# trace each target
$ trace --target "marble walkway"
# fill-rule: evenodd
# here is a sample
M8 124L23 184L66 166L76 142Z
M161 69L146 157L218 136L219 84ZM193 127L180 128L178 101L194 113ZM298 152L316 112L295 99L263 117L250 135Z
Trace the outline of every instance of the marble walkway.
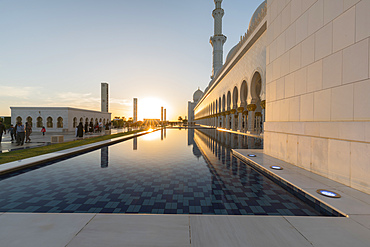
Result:
M51 141L51 136L56 135L63 135L64 137L64 142L72 141L77 139L74 132L66 132L62 133L58 132L48 132L43 136L41 132L33 132L30 137L31 138L31 142L30 143L26 143L25 142L23 146L17 146L15 140L12 143L11 139L10 134L8 134L2 135L2 141L0 144L0 153L5 153L14 150L20 149L37 147L47 145L49 145ZM119 129L113 129L111 130L111 134L121 133L127 131L127 128L121 128ZM85 135L84 134L84 139L99 136L103 134L103 132L101 133L96 133Z

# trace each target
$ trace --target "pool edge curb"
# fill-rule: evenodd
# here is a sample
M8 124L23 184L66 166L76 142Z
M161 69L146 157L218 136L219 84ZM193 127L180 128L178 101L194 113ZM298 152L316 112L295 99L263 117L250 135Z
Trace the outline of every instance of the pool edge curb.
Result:
M256 169L263 174L268 176L268 178L274 180L272 181L276 182L285 189L285 188L289 186L293 188L293 191L301 192L304 196L305 198L318 206L326 211L325 206L326 207L329 208L338 214L339 215L334 215L331 217L344 217L348 218L349 214L345 213L342 211L322 200L311 193L287 180L267 169L261 165L245 156L234 149L231 149L233 155L246 163ZM319 204L316 203L312 200L315 200L319 202Z

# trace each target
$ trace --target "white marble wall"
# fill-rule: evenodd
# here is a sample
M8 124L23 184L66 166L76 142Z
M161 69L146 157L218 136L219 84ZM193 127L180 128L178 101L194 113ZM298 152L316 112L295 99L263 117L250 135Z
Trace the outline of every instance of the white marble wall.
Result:
M370 194L370 47L370 0L268 0L266 63L266 99L265 152L273 156Z

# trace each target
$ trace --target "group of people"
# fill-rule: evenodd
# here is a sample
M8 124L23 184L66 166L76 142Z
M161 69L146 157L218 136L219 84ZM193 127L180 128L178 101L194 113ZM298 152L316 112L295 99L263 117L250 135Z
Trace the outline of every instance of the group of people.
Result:
M88 125L87 121L84 126L82 122L80 122L78 126L76 128L76 137L83 137L83 133L88 134L92 134L98 132L102 132L102 131L104 127L102 123L100 122L98 123L94 126L93 122L90 122ZM109 129L109 125L108 123L105 127Z
M25 145L24 144L25 141L26 143L31 141L30 136L32 132L32 128L30 124L27 121L25 126L21 123L23 122L19 122L15 125L17 126L13 126L12 123L9 129L8 128L8 133L9 133L11 137L11 142L16 141L17 145L17 146L21 145ZM3 133L6 134L6 130L4 125L3 124L1 120L0 123L0 133L1 131L0 138L0 144L1 142L1 141Z
M32 132L32 127L27 121L25 126L21 123L23 122L18 122L14 127L11 123L11 127L7 130L11 137L11 142L16 141L17 145L17 146L22 145L26 142L31 142L30 136ZM76 137L83 137L83 133L88 134L88 133L92 134L94 132L101 132L104 128L103 124L102 123L98 123L94 126L93 122L88 123L86 122L84 127L81 121L78 126L76 128ZM2 135L6 133L6 129L1 120L0 122L0 143L1 145ZM41 131L44 136L46 131L45 127L42 127ZM105 128L109 130L109 125L108 123L105 127Z

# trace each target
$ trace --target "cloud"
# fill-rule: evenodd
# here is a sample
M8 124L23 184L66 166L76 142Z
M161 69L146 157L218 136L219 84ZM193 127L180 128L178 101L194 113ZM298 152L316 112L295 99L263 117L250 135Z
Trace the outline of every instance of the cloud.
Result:
M3 114L10 114L9 107L12 106L18 106L63 107L72 107L84 109L100 111L101 105L100 94L98 97L90 93L67 92L53 91L45 87L34 87L0 86L0 112ZM127 115L127 112L131 112L132 105L132 100L113 98L109 98L109 111L114 114Z
M117 104L125 106L132 106L133 104L130 100L124 99L120 99L110 98L109 100L110 104Z
M27 98L35 94L40 88L36 87L20 87L4 86L0 86L0 97L10 97L23 98Z

